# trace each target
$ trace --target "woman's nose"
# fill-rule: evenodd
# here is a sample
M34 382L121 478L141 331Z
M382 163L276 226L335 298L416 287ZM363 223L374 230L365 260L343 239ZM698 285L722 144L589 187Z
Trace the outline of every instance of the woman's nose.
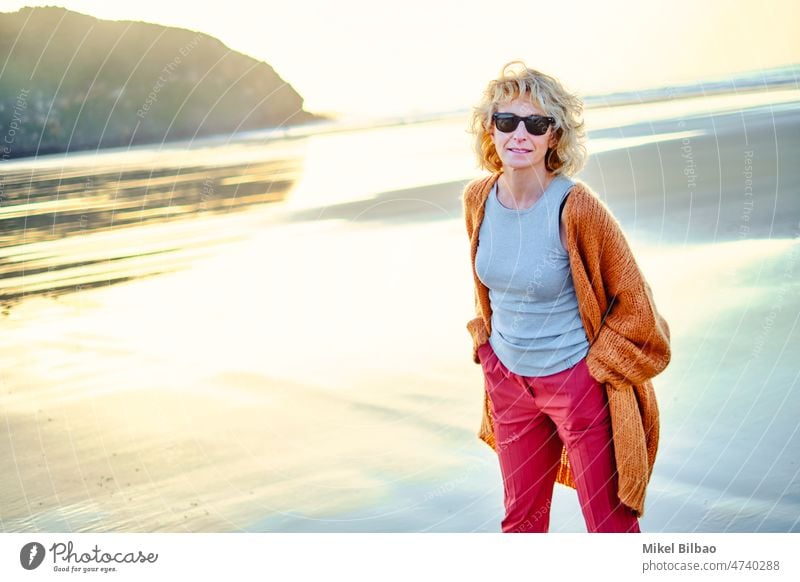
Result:
M512 133L512 136L516 138L527 138L528 136L527 129L526 129L524 121L520 120L516 127Z

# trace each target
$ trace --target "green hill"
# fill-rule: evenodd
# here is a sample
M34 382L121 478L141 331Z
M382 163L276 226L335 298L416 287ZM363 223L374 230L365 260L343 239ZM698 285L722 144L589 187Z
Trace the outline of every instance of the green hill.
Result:
M303 98L288 84L267 64L232 50L213 37L194 31L135 21L106 21L58 7L35 8L27 7L13 13L0 13L0 151L5 159L38 154L163 142L215 134L305 123L319 118L303 110Z

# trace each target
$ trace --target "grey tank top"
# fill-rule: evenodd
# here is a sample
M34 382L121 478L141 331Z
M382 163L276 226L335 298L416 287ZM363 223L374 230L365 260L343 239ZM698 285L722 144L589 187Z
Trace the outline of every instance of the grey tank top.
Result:
M480 228L475 270L482 283L487 286L492 310L490 344L496 355L506 368L521 376L546 376L568 369L580 361L588 352L589 343L580 316L567 253L559 235L560 205L575 182L565 176L558 175L550 183L543 194L532 207L521 210L507 208L497 199L497 181L486 200L484 218Z

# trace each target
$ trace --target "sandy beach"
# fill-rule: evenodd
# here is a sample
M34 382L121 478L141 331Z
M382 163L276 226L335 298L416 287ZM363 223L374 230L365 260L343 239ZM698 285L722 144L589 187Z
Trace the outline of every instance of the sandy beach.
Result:
M150 260L109 245L111 234L98 231L90 247L118 254L78 259L64 248L89 239L40 240L40 246L4 250L5 281L0 389L0 532L498 532L503 514L502 482L495 454L477 439L483 387L464 324L472 315L472 282L459 195L475 171L462 126L449 122L341 134L293 142L285 156L270 149L269 164L251 160L235 174L253 186L245 207L214 213L189 208L185 222L155 221L116 232L129 245L152 243ZM800 271L800 101L708 115L690 115L601 129L590 134L591 140L636 144L595 153L580 177L593 187L619 218L672 332L673 362L654 382L662 414L661 443L641 529L653 532L800 532L800 483L798 463ZM440 132L452 137L441 150L444 167L428 152L385 160L362 148L378 134L403 150ZM552 532L586 531L574 491L557 486L551 521ZM376 178L356 184L345 152L362 151ZM28 289L19 265L40 260L40 283ZM192 193L201 192L206 171L199 163ZM237 193L216 189L217 202ZM340 166L328 160L332 151L340 151ZM213 183L229 178L217 167ZM282 179L262 179L278 171Z

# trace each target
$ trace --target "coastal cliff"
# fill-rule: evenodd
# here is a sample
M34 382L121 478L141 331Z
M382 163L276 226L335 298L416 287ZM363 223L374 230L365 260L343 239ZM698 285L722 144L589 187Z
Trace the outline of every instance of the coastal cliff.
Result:
M57 7L25 8L13 13L0 13L0 99L0 148L4 159L50 153L172 141L240 131L301 124L320 119L303 109L303 98L266 63L227 48L220 40L200 32L142 22L103 20Z

